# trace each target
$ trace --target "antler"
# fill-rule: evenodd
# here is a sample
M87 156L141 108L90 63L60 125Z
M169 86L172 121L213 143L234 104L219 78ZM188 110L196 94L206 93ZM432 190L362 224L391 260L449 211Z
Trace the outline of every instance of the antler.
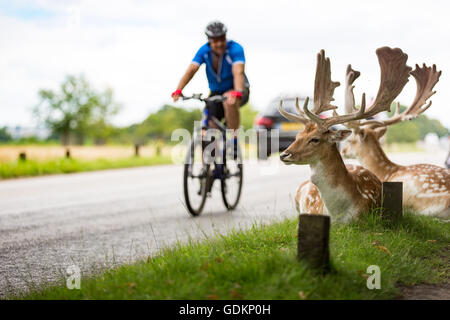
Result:
M392 102L403 89L407 82L411 68L406 63L408 56L398 48L393 49L388 47L383 47L376 50L380 66L381 74L380 86L375 101L371 107L366 111L365 93L362 96L361 108L357 111L354 106L353 83L360 74L358 71L352 70L350 65L347 69L346 87L346 110L347 114L340 116L334 111L337 107L330 104L333 100L333 94L336 87L340 85L339 82L332 82L331 77L330 60L325 55L324 50L321 50L317 57L317 63L315 80L314 99L314 106L312 110L308 110L308 99L305 100L302 113L297 104L298 116L287 112L282 109L282 102L280 102L279 110L282 115L291 120L306 123L311 121L316 123L322 130L327 130L330 126L344 123L353 122L371 117L383 111L390 111L390 106ZM319 114L328 110L334 110L332 117L321 119ZM416 97L418 102L419 104L420 99Z
M347 66L346 75L345 100L345 114L349 114L353 113L357 111L357 109L355 109L355 100L353 91L354 87L353 82L360 76L360 72L352 69L351 65L350 64Z
M314 94L314 102L313 113L317 115L325 111L337 109L337 106L331 105L331 101L335 101L334 100L333 96L335 88L341 84L338 82L333 82L331 79L331 74L330 59L327 57L325 57L325 52L323 48L317 56L317 62L315 79Z
M311 121L307 118L306 118L304 114L300 109L298 102L298 96L296 99L296 108L299 114L300 115L296 115L286 111L282 109L282 100L280 100L280 103L278 109L281 114L286 118L295 122L300 122L304 124L305 125ZM307 97L304 102L304 106L307 106L309 102L309 97Z
M395 97L400 93L407 82L411 68L406 65L407 55L397 48L393 49L386 47L378 48L376 52L379 61L381 72L381 77L379 90L374 104L366 111L365 108L365 94L363 94L361 106L359 110L355 112L354 102L348 99L348 110L352 109L352 113L340 116L335 112L333 116L322 120L318 115L311 112L304 107L304 111L306 115L324 129L326 129L333 125L365 119L383 111L390 111L390 106ZM351 67L348 81L349 87L346 93L350 93L349 98L353 97L351 84L356 79L355 74L351 75Z
M433 90L443 71L436 71L436 64L428 68L424 63L422 67L420 67L416 64L416 69L410 73L415 78L417 86L417 90L415 98L413 102L404 112L400 113L400 104L396 103L396 109L394 115L390 118L386 120L377 122L367 121L360 124L361 126L372 125L372 127L383 126L388 126L403 121L413 119L428 109L432 104L431 100L426 106L424 106L429 98L437 92Z
M381 77L379 90L375 101L366 114L366 118L373 116L383 111L390 111L390 107L393 101L401 92L408 81L409 75L412 68L406 65L406 62L408 58L407 54L403 53L401 49L397 48L392 49L388 47L383 47L376 50L379 61L381 72Z

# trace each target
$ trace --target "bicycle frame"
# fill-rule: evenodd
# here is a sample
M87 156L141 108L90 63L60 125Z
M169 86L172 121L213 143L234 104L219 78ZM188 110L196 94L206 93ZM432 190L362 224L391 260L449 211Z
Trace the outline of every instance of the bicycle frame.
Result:
M226 139L226 133L227 127L219 120L215 117L209 114L208 103L211 102L222 102L226 100L226 97L219 95L213 96L206 98L202 98L202 94L194 94L189 97L182 96L182 99L185 100L195 99L204 102L205 106L202 113L202 130L215 129L219 130L221 133L223 145L221 152L222 163L216 163L214 158L214 162L216 169L220 165L222 165L222 169L219 176L214 170L214 179L224 179L223 170L226 166L226 149L227 151L226 144L227 146ZM211 128L208 121L212 121L218 128Z

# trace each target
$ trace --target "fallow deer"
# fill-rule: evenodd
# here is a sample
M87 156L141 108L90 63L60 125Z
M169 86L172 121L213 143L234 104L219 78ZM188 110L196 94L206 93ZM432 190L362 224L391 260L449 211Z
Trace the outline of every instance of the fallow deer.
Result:
M389 160L382 148L379 140L386 132L388 126L407 120L414 119L431 106L431 101L426 105L427 100L434 94L433 88L439 80L441 73L436 70L436 66L428 67L424 64L421 68L417 64L415 70L411 72L417 83L417 93L411 105L404 111L400 113L400 106L397 102L395 113L391 118L381 121L371 120L350 122L346 125L354 131L342 151L345 156L356 155L362 165L370 170L382 181L403 181L403 203L421 214L445 217L450 217L450 174L448 169L430 164L419 164L407 166L398 165ZM346 96L346 113L352 114L355 110L353 92L353 82L361 73L352 69L350 64L347 69Z
M318 54L314 90L314 105L311 112L308 108L308 97L303 106L303 111L296 103L298 115L287 112L282 109L282 101L280 101L279 110L282 115L291 120L303 123L306 127L296 135L296 139L285 151L280 154L280 159L286 164L309 164L311 169L311 180L303 183L296 198L298 209L305 213L310 209L316 209L320 213L329 214L333 220L347 221L359 217L374 207L379 207L381 203L381 182L374 174L361 166L345 165L338 150L336 143L352 134L350 130L330 130L331 126L367 118L388 110L391 103L402 90L407 81L411 68L406 65L407 55L400 50L383 47L376 50L381 70L381 80L378 94L374 103L366 111L365 102L365 94L363 94L361 107L357 112L340 116L334 111L331 117L322 119L319 115L324 111L337 109L330 102L334 100L333 93L339 82L331 81L330 61L325 55L323 50ZM323 201L323 205L319 205L319 201Z

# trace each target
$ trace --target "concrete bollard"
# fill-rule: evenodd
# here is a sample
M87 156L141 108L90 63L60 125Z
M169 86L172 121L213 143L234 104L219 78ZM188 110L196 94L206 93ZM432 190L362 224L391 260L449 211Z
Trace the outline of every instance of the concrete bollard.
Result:
M402 182L382 182L382 209L383 219L396 223L402 219Z
M330 270L329 257L329 241L330 221L330 217L326 215L312 214L300 214L299 218L298 237L298 258L308 262L310 266L323 272Z
M20 152L19 155L19 160L22 161L26 161L27 157L26 158L26 153L24 152Z

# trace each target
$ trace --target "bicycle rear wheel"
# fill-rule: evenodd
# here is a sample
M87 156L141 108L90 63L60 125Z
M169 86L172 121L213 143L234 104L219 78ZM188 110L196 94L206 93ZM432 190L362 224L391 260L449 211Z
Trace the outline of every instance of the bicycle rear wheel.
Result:
M234 159L227 151L226 156L226 164L223 169L223 175L221 181L221 190L223 202L225 206L228 210L234 210L238 204L241 195L243 180L243 166L242 161L240 156L241 154L240 150L238 150L238 158Z
M193 140L190 145L185 159L183 181L184 195L186 206L190 214L194 216L200 215L205 205L207 189L206 188L207 174L209 171L209 165L203 165L202 160L202 150L201 141Z

